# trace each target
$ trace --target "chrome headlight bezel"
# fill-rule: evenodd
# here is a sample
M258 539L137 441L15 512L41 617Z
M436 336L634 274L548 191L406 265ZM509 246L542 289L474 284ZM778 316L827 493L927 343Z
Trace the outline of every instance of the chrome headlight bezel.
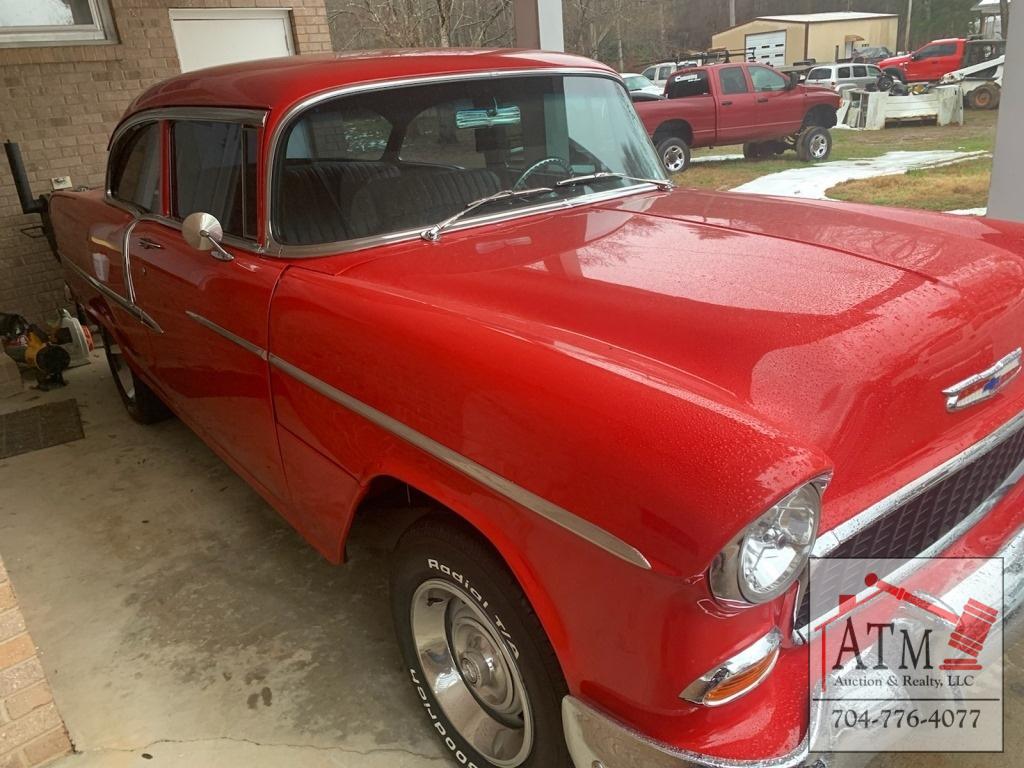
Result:
M797 581L809 558L817 535L821 517L821 498L831 478L831 473L825 473L799 486L782 498L740 531L718 554L710 567L708 575L711 591L718 602L728 607L747 607L769 602L784 594ZM768 520L777 519L784 508L798 497L809 493L812 518L805 523L810 526L810 534L806 543L801 545L793 563L779 579L771 584L769 589L759 589L750 583L744 574L743 562L745 552Z

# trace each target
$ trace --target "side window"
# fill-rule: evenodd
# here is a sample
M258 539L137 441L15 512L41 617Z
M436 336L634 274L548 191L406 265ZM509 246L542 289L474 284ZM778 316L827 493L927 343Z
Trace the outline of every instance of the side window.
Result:
M736 94L748 92L747 82L741 67L728 67L719 70L719 77L723 94Z
M831 78L831 70L827 68L817 68L810 71L805 80L811 81L828 80Z
M751 67L749 71L755 92L771 92L782 91L786 89L787 83L786 78L774 71L765 67Z
M256 167L258 148L256 129L231 123L207 121L179 121L172 124L173 169L172 214L181 220L193 212L207 212L217 218L225 233L239 237L255 238L256 232Z
M876 66L870 65L872 66L868 66L868 76L873 77L877 77L881 75L881 70Z
M837 76L838 79L845 79L850 78L851 74L849 66L838 67Z
M649 67L642 72L642 75L652 81L656 78L656 67Z
M159 122L151 122L132 129L119 138L117 145L112 150L110 162L110 193L113 198L133 205L147 212L160 211L161 147Z
M852 67L853 71L853 76L858 78L862 78L867 76L867 68L862 65L856 65Z
M669 65L667 66L660 66L658 73L658 79L663 81L668 79L672 73L675 69L675 65Z

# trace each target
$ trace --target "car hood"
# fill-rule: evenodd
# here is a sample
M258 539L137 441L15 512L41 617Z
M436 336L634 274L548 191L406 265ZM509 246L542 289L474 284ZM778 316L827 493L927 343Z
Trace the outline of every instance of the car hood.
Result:
M903 66L912 60L911 55L907 55L895 56L882 60L877 63L878 67L883 70L887 67Z
M980 371L1024 341L1024 228L998 222L878 208L680 190L669 194L652 193L506 224L446 233L439 243L394 245L385 256L350 269L345 277L372 283L496 327L506 328L595 365L630 371L637 380L663 381L707 392L831 458L836 466L836 493L862 491L865 482L928 450L952 451L991 428L997 411L979 408L984 417L946 414L942 390ZM1002 399L1024 408L1023 378Z

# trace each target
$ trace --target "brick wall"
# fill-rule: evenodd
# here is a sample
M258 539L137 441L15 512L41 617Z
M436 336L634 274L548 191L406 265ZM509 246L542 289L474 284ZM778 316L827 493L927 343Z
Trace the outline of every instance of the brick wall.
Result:
M106 163L106 143L111 131L129 102L146 87L180 71L170 25L168 8L292 7L293 31L298 54L332 50L323 0L110 0L118 43L43 47L0 48L0 139L19 141L35 195L48 191L50 178L69 175L75 185L98 186L103 183ZM17 312L36 322L48 319L64 304L63 283L44 239L31 240L18 230L39 222L37 216L22 216L5 158L0 158L0 312Z
M33 768L71 752L71 744L47 683L32 640L26 630L24 621L3 564L0 559L0 768Z

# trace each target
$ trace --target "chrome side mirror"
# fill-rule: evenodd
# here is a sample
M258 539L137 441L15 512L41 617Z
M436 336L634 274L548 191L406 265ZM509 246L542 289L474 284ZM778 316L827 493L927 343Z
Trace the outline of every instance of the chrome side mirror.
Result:
M218 260L231 261L234 257L221 246L223 231L221 224L213 215L203 212L195 212L186 217L182 224L182 236L189 245L199 251L212 251L211 255Z

